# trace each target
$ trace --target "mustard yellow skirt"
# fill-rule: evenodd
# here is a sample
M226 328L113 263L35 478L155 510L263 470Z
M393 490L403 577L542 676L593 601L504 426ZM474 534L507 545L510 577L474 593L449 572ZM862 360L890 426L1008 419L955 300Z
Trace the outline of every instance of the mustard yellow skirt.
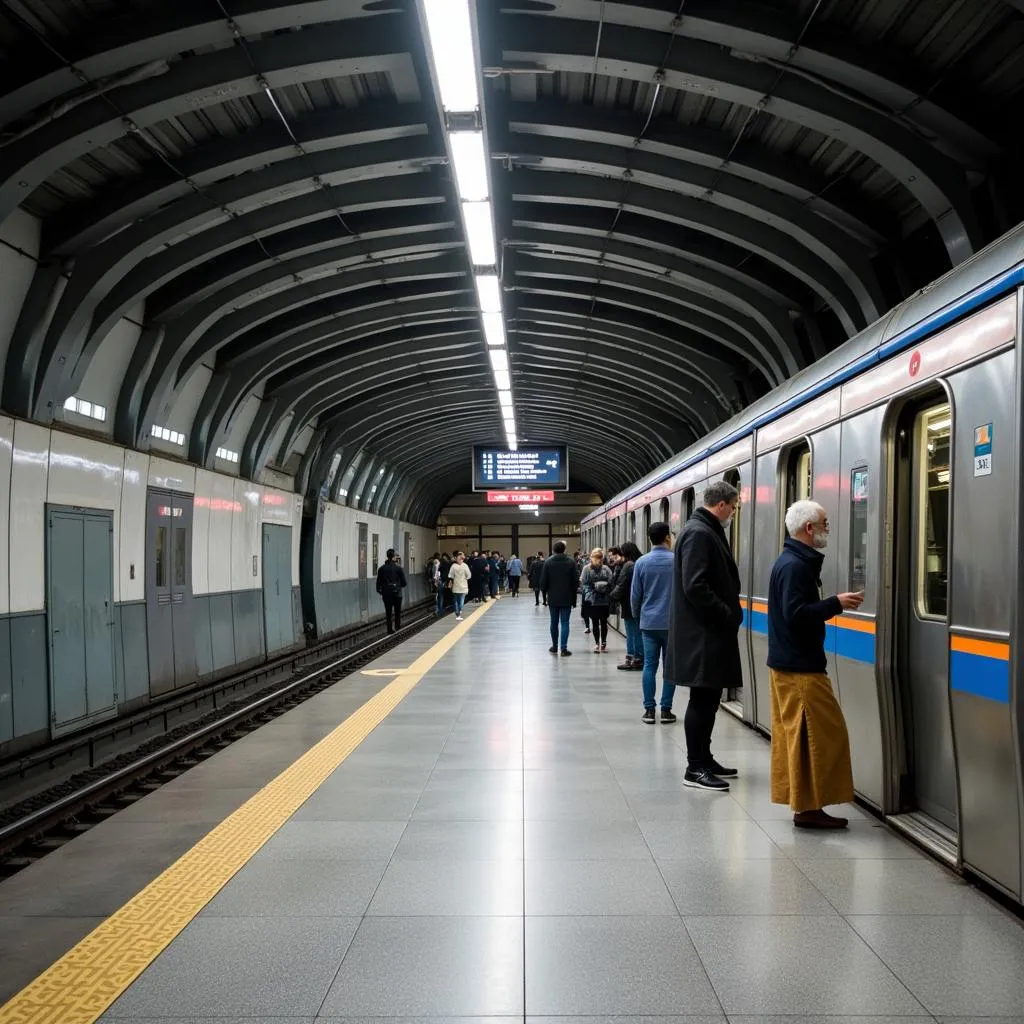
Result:
M849 740L844 718L826 674L782 672L770 669L772 737L771 754L771 798L774 803L788 804L794 812L813 810L851 801L854 796Z

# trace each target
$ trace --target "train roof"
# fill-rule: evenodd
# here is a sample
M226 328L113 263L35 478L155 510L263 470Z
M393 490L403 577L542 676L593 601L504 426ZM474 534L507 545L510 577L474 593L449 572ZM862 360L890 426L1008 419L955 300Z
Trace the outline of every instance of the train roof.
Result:
M1024 222L981 251L913 295L820 360L801 371L679 454L666 462L586 516L583 524L778 418L969 313L981 307L1024 282Z

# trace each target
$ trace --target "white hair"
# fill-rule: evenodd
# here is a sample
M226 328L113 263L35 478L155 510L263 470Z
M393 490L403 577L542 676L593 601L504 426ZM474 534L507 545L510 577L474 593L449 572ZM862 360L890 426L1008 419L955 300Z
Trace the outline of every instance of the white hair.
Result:
M808 500L800 500L793 503L785 513L785 525L789 536L795 536L806 524L816 522L820 514L824 513L823 507L814 501Z

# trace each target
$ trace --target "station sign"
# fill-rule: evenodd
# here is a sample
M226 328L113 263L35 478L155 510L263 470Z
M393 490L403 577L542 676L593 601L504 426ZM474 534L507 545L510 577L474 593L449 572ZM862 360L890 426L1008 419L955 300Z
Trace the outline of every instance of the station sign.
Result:
M534 448L520 447L515 450L474 446L472 461L472 490L477 491L522 488L541 488L555 490L568 490L568 465L567 450L565 446L547 446Z
M487 504L507 504L511 505L526 504L540 504L553 503L555 499L555 492L550 490L540 491L530 491L517 490L513 491L487 491Z

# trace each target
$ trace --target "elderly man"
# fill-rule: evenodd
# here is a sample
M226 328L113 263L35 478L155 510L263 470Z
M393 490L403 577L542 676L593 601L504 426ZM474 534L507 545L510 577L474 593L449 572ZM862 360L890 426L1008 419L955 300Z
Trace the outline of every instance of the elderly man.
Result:
M770 669L772 737L771 760L771 801L790 804L796 827L818 829L845 829L848 820L827 814L822 808L851 801L854 795L849 741L844 719L828 678L824 646L826 622L842 612L860 607L864 593L842 593L822 601L820 593L820 574L829 535L829 522L823 507L811 501L797 501L786 511L785 524L789 535L770 575L768 602L769 648L767 663Z

